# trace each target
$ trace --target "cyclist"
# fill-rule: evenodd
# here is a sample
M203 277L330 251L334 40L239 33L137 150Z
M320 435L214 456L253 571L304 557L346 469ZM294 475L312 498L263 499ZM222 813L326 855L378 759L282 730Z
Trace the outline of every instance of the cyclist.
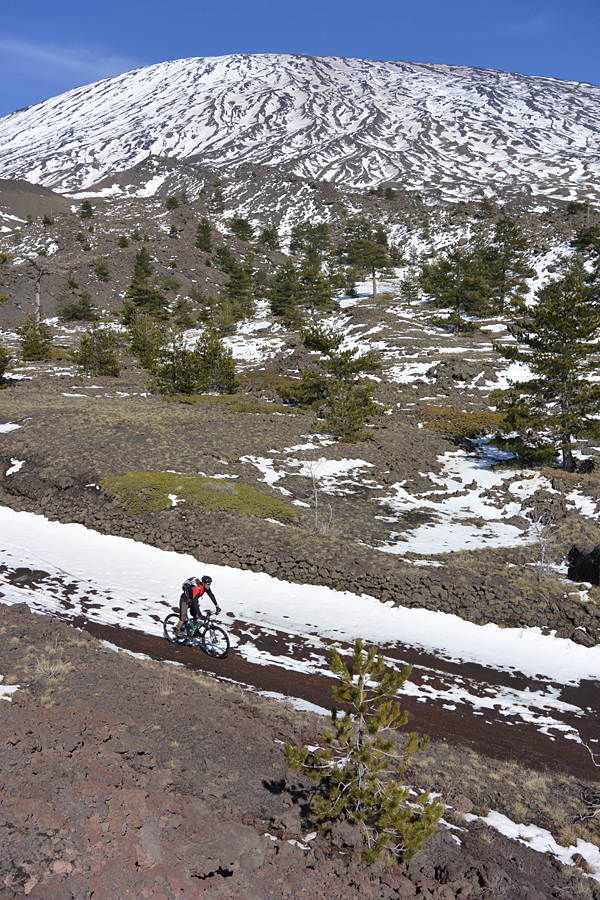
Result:
M192 605L192 616L194 627L197 623L199 618L203 618L199 605L200 598L206 593L213 603L217 614L221 611L211 587L212 579L209 575L205 575L200 579L193 577L189 578L182 584L182 593L180 599L180 619L177 625L176 632L180 634L184 623L187 618L189 606Z

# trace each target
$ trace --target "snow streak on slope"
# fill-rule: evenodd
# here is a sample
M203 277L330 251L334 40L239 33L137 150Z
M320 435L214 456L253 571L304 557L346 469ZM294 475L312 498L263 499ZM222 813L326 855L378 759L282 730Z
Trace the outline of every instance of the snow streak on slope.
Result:
M243 163L284 166L298 174L358 187L396 180L414 190L436 189L450 198L466 191L527 190L562 197L600 196L597 177L600 172L600 87L479 69L325 57L318 58L277 55L235 56L189 59L151 66L74 90L0 120L0 175L23 178L65 191L76 191L154 155L222 166Z

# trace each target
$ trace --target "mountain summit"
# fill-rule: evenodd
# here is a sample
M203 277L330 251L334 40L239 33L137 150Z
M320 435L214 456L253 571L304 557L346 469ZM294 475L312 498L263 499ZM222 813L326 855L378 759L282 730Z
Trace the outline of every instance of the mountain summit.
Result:
M0 119L0 177L21 178L64 192L78 192L151 156L221 167L247 164L268 166L353 188L373 187L384 182L454 200L469 196L529 193L564 199L600 199L600 88L592 85L471 68L339 58L278 55L234 55L216 58L192 58L149 66L75 90Z

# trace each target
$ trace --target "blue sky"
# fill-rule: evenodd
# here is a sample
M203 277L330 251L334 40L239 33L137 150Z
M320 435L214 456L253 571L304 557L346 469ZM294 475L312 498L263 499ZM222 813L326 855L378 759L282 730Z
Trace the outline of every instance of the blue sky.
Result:
M0 20L0 116L84 84L144 65L191 56L217 56L232 53L283 53L339 56L476 66L600 84L600 0L497 0L491 3L480 0L210 0L96 0L90 3L72 0L21 0L17 3L4 3Z

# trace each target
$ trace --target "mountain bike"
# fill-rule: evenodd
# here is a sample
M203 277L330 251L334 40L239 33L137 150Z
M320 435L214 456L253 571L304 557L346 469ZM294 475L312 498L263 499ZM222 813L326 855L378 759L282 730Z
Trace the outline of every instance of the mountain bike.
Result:
M202 647L207 654L215 658L222 659L227 656L230 646L228 635L223 628L212 620L212 613L209 609L202 619L195 624L192 619L186 619L180 632L176 631L179 620L179 613L170 614L163 620L164 637L172 643L179 645L194 645L195 639L199 640Z

